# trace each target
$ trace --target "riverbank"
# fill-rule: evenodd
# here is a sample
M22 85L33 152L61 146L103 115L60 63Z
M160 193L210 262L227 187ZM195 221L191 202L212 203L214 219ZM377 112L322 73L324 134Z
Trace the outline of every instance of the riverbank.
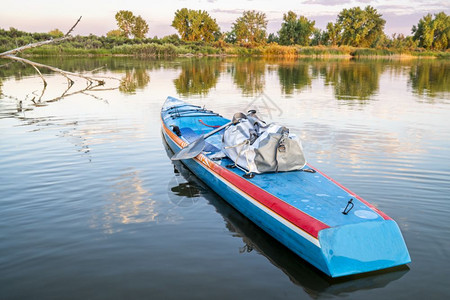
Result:
M347 46L284 46L276 44L269 44L253 47L243 47L234 45L222 44L211 44L189 43L177 45L166 43L162 44L156 43L128 44L113 46L109 49L105 48L98 48L89 46L77 47L64 43L59 45L48 45L23 51L23 54L29 56L127 56L150 57L204 56L235 56L250 57L254 56L261 57L331 57L350 58L354 57L361 58L388 58L399 59L424 57L429 58L450 58L450 52L428 51L421 49L408 50L402 49L385 49L359 48Z

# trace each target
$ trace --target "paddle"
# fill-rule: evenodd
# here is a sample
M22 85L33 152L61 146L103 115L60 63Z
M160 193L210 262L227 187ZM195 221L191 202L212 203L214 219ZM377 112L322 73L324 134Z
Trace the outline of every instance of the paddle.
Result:
M233 124L237 124L241 119L247 117L242 113L236 113L233 117L232 121L231 121L212 131L208 133L203 135L196 140L180 150L179 152L172 156L171 160L177 160L190 159L195 157L202 152L205 146L205 139L214 134L220 131Z

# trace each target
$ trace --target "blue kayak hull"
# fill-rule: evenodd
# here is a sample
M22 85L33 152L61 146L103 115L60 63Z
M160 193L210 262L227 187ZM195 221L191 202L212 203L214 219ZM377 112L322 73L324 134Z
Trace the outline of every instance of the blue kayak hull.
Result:
M355 203L366 210L359 210L360 218L354 216L348 218L337 215L331 220L328 216L322 220L317 215L312 215L305 209L301 210L301 204L295 204L287 195L284 199L276 188L267 186L266 182L275 182L280 177L273 173L265 179L262 173L257 180L243 178L239 171L226 169L221 163L209 159L207 154L201 154L194 158L182 161L194 174L240 212L265 231L283 244L299 256L329 276L338 277L374 271L402 265L411 262L410 257L401 233L396 223L386 215L359 199L355 199ZM176 153L188 144L188 140L182 136L177 135L172 128L186 125L195 130L196 126L195 120L201 118L215 120L223 125L229 120L224 119L219 121L219 116L211 116L209 111L202 116L201 110L197 109L190 115L176 117L168 112L178 105L180 108L187 104L174 98L169 97L163 107L161 118L164 137L172 151ZM350 192L325 176L320 175L319 182L326 181L329 186L325 189L329 192L335 190L342 194ZM304 194L309 189L299 183L296 187L294 181L290 184L293 189L302 189ZM282 175L298 179L300 175L294 173Z

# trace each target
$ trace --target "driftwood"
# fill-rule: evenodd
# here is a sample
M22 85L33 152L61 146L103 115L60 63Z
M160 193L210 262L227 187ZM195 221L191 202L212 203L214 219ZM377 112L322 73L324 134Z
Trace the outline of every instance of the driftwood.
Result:
M10 58L7 56L10 56L25 50L32 48L39 47L43 45L60 42L61 41L71 38L72 36L70 35L74 28L77 26L81 19L81 16L67 33L62 37L60 38L52 39L35 43L30 44L10 50L6 51L7 52L0 53L0 57L5 58Z
M81 16L64 36L59 38L33 43L0 53L0 58L12 60L16 62L20 62L24 64L32 66L36 71L42 80L43 82L43 87L39 97L35 93L35 97L31 100L35 104L40 103L42 98L45 93L47 86L47 81L39 69L47 69L60 74L66 78L68 82L67 88L61 96L45 101L46 102L53 102L68 96L76 94L84 93L88 91L96 91L99 86L103 86L105 83L104 78L119 80L115 78L103 77L99 76L93 77L82 74L67 71L48 65L35 62L16 55L25 50L38 47L49 44L56 43L72 38L71 33L81 20ZM86 87L69 93L70 90L74 84L74 77L80 78L86 81L87 83ZM39 98L35 101L37 96ZM8 98L14 98L13 96ZM88 94L86 95L93 96Z

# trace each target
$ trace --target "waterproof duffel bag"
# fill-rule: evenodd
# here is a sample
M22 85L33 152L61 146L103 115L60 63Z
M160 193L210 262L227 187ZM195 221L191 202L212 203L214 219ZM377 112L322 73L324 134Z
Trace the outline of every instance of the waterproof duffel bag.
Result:
M304 156L300 140L294 134L290 134L287 128L274 123L267 125L253 114L241 119L238 123L230 126L226 129L223 135L222 146L222 151L238 166L242 168L249 173L283 172L302 169L306 164L306 160Z

